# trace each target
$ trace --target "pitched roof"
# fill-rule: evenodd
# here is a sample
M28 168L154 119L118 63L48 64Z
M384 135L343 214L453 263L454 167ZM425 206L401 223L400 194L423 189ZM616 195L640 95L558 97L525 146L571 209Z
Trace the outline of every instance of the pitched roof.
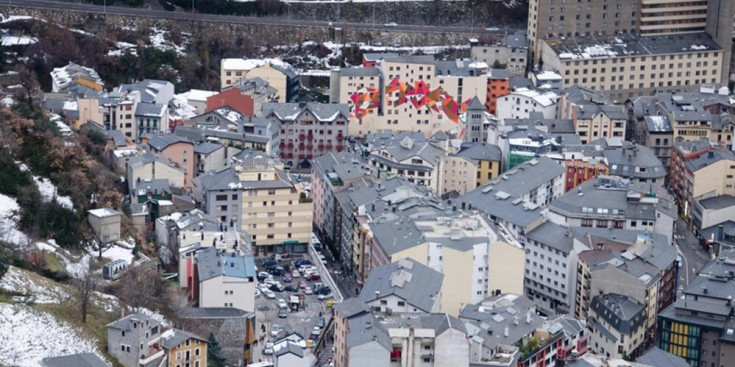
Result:
M224 145L216 143L206 142L202 142L204 143L197 144L194 148L194 152L198 154L202 154L207 155L212 153L220 149L224 148Z
M547 221L536 228L527 234L527 237L532 240L545 244L566 254L570 253L573 247L573 239L570 232L565 228L553 222Z
M199 307L187 307L180 311L179 317L187 319L214 319L237 318L243 318L253 314L240 309L229 307L209 307L205 308Z
M467 110L486 110L485 105L481 102L477 96L474 96L471 100L469 104L466 105Z
M356 315L363 313L369 313L370 309L367 305L356 297L352 297L346 299L342 302L335 305L334 308L342 317L346 318L350 318Z
M199 280L201 282L217 277L223 276L241 278L251 278L255 277L255 266L253 256L249 255L242 256L234 253L228 254L220 253L215 247L208 247L197 251L196 255Z
M419 263L410 258L399 260L393 263L381 266L372 270L359 296L360 300L364 303L393 295L403 299L409 304L420 309L425 312L431 312L435 302L439 302L434 298L440 292L444 275L441 273Z
M314 115L317 120L322 121L333 121L338 118L349 119L350 114L348 104L331 104L311 102L304 103L264 103L262 108L263 110L262 116L268 117L272 114L281 121L296 121L300 115L307 111Z
M645 364L654 367L690 367L686 360L680 357L665 351L664 351L656 346L654 346L635 360L635 362Z
M348 68L340 68L340 77L354 77L379 76L380 72L379 68L373 67L368 68L360 67L352 67Z
M606 323L623 335L631 335L637 331L646 322L645 306L623 295L611 293L601 295L597 295L593 297L590 305L590 310L594 312L598 318L606 321Z
M171 329L161 334L162 342L162 347L167 350L169 350L178 346L186 341L190 339L196 339L202 341L206 343L207 340L197 335L184 330L176 329Z
M705 209L713 210L717 210L727 208L735 205L735 196L729 195L718 195L718 196L702 199L698 201Z
M133 329L133 323L144 323L152 327L154 326L161 325L158 321L147 315L142 313L135 313L137 314L132 314L117 320L107 325L108 328L112 328L120 330L129 331Z
M460 150L454 155L465 157L469 159L480 161L500 161L502 158L502 154L500 148L496 145L483 142L481 143L462 143Z
M304 357L304 353L302 348L296 344L291 342L287 342L285 347L280 348L276 353L276 357L280 357L286 354L290 353L302 358Z
M96 355L92 353L79 353L56 357L44 358L41 363L43 367L107 367L108 365L105 361L101 359Z
M160 117L164 114L166 106L161 104L151 103L138 103L136 107L135 115L138 116L156 117Z
M148 145L158 151L161 151L171 145L179 143L184 143L193 144L190 140L184 137L177 135L168 133L166 134L147 134L143 137L148 139Z

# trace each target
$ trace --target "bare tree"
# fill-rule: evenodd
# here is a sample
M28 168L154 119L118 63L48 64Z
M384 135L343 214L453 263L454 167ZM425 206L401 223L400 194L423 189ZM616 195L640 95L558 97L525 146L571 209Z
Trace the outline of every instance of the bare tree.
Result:
M96 288L96 282L93 277L91 269L87 268L83 273L80 278L75 280L75 284L78 295L78 300L80 309L80 313L83 323L86 323L87 316L89 304L92 296Z
M155 267L146 264L136 266L132 266L125 270L121 277L115 284L115 292L117 296L123 304L134 309L145 308L152 310L158 310L163 313L167 313L170 308L169 306L167 282L162 278Z

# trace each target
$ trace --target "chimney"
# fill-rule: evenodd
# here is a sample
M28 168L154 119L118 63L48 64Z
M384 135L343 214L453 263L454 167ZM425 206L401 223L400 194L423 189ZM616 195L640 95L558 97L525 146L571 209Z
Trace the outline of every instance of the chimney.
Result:
M528 310L526 314L526 323L529 324L531 323L532 319L531 310Z
M377 300L380 296L380 291L375 291L375 299Z
M717 230L717 240L719 241L723 241L724 239L724 226L721 224L719 224Z

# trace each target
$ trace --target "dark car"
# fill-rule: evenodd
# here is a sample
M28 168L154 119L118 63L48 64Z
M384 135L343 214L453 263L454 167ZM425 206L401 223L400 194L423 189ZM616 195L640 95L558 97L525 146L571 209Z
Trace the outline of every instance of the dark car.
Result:
M274 292L278 292L279 293L284 291L284 287L280 285L276 284L274 284L270 286L269 289Z
M315 326L320 328L324 328L325 322L324 317L319 317L315 325Z
M294 285L288 285L284 287L284 291L289 292L298 292L299 290L298 286Z
M257 280L260 282L262 282L269 277L269 274L264 272L259 272L257 275Z
M320 252L322 251L322 247L321 243L314 243L313 246L315 250Z
M316 288L314 291L314 294L320 295L324 295L331 294L331 290L330 288L325 286L325 287Z
M278 264L279 263L273 260L267 260L269 261L265 261L263 265L264 268L272 268L277 266Z
M281 318L286 318L288 317L288 313L287 309L285 309L281 308L280 310L279 308L278 317Z
M309 275L305 276L305 279L309 281L319 280L320 279L320 275L318 274L307 274Z
M307 259L302 259L294 262L294 266L298 268L298 267L312 265L311 261Z
M274 276L283 276L285 273L286 272L282 269L276 268L272 268L268 270L269 273Z

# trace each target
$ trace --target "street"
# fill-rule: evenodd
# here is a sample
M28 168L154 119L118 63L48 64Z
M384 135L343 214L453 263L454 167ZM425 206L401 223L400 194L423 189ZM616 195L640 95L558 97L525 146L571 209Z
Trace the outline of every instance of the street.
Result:
M674 242L678 248L679 256L681 256L682 262L680 270L678 283L680 284L679 291L686 287L697 274L698 271L711 259L710 255L701 248L698 240L687 227L685 221L678 217L674 237Z

